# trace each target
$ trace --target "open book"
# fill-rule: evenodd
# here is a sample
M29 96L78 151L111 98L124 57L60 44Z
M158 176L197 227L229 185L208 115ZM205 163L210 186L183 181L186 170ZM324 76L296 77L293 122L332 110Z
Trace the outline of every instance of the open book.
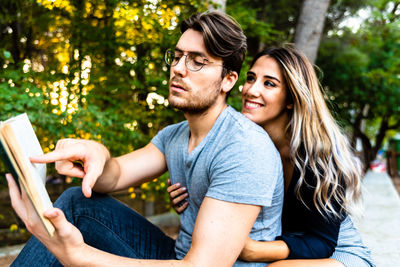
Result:
M45 187L46 171L46 164L41 164L31 163L29 159L32 156L42 155L43 152L27 115L28 114L22 114L0 123L0 155L8 169L19 184L21 184L39 216L49 235L53 236L54 232L54 228L50 221L43 216L44 211L52 207L51 201Z

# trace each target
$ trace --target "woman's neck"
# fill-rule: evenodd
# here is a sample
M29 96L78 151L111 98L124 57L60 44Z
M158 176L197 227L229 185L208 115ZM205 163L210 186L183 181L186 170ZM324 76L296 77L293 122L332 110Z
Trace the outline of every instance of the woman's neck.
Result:
M290 157L290 138L286 132L286 127L289 123L289 122L288 118L287 120L282 120L278 122L272 124L264 125L263 127L266 132L267 132L274 144L277 149L281 155L281 157Z
M290 151L290 137L286 131L286 127L289 122L289 120L278 123L279 125L276 124L272 125L268 125L264 126L265 131L266 130L274 144L280 154L282 162L284 176L285 192L289 186L293 175L294 168L294 164L291 158Z

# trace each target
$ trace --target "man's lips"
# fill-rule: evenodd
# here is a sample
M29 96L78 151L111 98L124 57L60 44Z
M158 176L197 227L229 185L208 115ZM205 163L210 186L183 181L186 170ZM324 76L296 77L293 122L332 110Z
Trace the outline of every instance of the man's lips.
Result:
M251 110L251 109L255 109L265 106L262 104L254 101L246 100L245 99L243 106L245 108Z
M184 87L179 84L175 83L171 83L170 88L172 91L181 92L187 91Z

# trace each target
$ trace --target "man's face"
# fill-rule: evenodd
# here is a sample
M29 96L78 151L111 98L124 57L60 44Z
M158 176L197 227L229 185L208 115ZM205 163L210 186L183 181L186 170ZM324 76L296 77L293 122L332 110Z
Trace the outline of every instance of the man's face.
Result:
M201 113L205 111L216 103L218 97L225 97L221 92L221 85L222 59L213 57L208 53L204 44L203 38L200 32L189 29L183 33L176 46L176 50L182 54L177 65L171 66L170 71L169 94L168 100L170 105L185 112L192 113ZM186 66L185 62L187 53L195 53L207 59L206 64L198 71L194 72L189 70Z

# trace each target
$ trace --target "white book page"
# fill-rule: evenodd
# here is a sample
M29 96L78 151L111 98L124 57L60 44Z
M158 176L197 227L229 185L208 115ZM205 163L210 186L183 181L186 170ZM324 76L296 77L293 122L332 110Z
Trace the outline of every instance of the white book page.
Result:
M46 175L46 164L31 163L29 159L32 156L42 155L43 153L42 149L26 113L25 113L7 120L5 123L9 124L12 128L13 132L28 165L30 173L32 173L34 178L34 183L37 190L42 199L45 210L48 208L52 207L51 202L45 187Z

